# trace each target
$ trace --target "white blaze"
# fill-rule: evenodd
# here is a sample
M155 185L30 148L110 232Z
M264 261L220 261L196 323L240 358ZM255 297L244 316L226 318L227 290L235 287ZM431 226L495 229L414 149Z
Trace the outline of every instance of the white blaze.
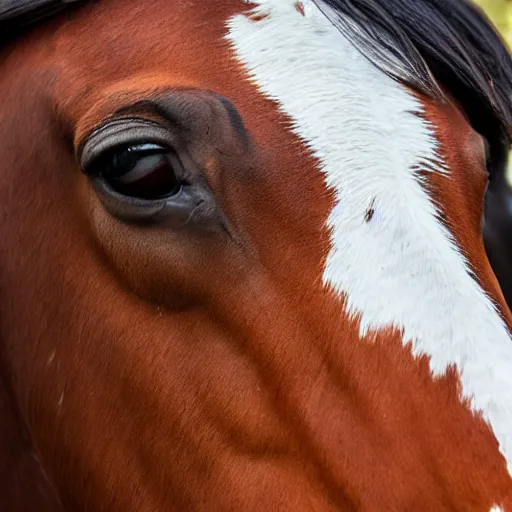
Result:
M330 214L329 225L332 229L332 249L328 257L324 275L325 284L346 295L350 312L361 316L361 336L369 330L395 326L404 330L404 343L411 339L415 354L428 354L431 358L431 370L436 375L444 374L449 365L457 364L465 397L472 397L474 409L482 411L499 441L501 451L512 469L512 340L504 324L485 293L472 277L467 264L449 232L436 217L436 210L413 169L449 174L436 151L438 145L431 126L415 114L421 112L423 106L409 91L373 66L327 19L310 0L305 2L305 17L297 11L294 0L259 0L259 10L270 15L256 22L240 14L229 20L229 41L262 93L277 101L282 111L293 120L295 133L306 142L320 160L327 185L335 191L338 204ZM369 223L364 217L370 206L375 211Z

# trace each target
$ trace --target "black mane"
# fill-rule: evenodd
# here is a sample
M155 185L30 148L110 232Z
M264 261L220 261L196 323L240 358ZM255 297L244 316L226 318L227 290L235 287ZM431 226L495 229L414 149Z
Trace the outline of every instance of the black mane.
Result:
M487 139L491 147L491 167L502 166L506 152L512 141L512 58L505 44L483 12L469 0L315 0L318 6L338 29L344 33L367 58L388 75L432 97L442 97L440 85L444 86L460 103L473 127Z

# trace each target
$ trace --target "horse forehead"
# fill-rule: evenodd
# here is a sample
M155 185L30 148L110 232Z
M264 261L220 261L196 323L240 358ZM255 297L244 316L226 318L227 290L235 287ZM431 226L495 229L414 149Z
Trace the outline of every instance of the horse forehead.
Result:
M355 173L347 172L350 167L360 169L358 181L354 183L354 194L365 187L360 185L366 172L391 179L414 175L412 169L432 171L452 181L467 180L462 173L469 163L478 173L485 174L485 144L483 138L473 129L456 98L446 89L446 101L435 101L391 78L371 62L356 44L331 23L323 11L329 7L323 4L322 11L314 0L294 1L259 0L251 15L235 15L228 20L229 31L227 36L239 61L244 65L248 77L254 81L263 95L277 102L280 109L292 119L292 131L314 149L325 171L326 184L334 189ZM337 172L328 171L337 168Z
M337 125L339 133L351 133L351 138L359 133L361 137L382 132L393 135L395 142L400 140L400 120L405 117L412 121L410 113L419 114L429 123L418 123L420 138L430 144L435 144L436 129L441 128L445 134L451 132L452 145L444 149L463 150L482 154L484 149L483 140L473 129L456 99L446 90L447 102L434 101L414 91L386 75L365 57L364 51L332 24L324 13L331 8L320 0L256 0L251 10L231 16L227 21L229 32L227 36L239 61L245 65L249 78L255 82L263 94L277 101L284 113L295 117L296 110L319 109L328 121L330 108L342 111L345 122ZM295 101L286 101L295 94Z
M316 154L324 162L336 154L341 169L355 162L362 168L375 168L376 159L379 167L408 169L423 158L428 157L436 143L433 130L418 116L423 110L421 102L412 91L389 77L372 64L326 17L313 1L305 2L262 0L251 16L235 15L228 20L228 38L238 59L245 67L247 75L256 83L261 93L277 102L281 110L292 118L294 131L303 139L315 146ZM329 185L335 185L329 175L327 179Z

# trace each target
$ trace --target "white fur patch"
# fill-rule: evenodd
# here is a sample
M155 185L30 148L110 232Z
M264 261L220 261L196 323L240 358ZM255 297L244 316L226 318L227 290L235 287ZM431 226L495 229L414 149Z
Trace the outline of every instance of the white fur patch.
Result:
M404 341L412 340L414 353L431 355L431 370L436 375L442 374L454 363L460 371L463 391L466 397L472 397L474 409L482 412L494 431L502 452L512 470L512 340L503 322L484 292L472 277L467 264L449 232L436 218L436 211L413 169L449 174L436 152L437 144L432 127L413 113L421 112L423 106L408 90L385 75L364 58L326 18L311 1L304 1L305 17L297 11L294 0L260 0L258 11L269 16L256 22L241 14L229 20L229 39L239 58L263 93L278 102L282 111L293 120L295 133L307 142L321 162L327 185L335 191L338 203L330 215L329 224L332 228L332 247L324 273L324 282L340 294L346 294L351 313L361 315L361 337L370 329L379 329L392 325L404 330ZM368 223L365 216L370 207L375 211Z

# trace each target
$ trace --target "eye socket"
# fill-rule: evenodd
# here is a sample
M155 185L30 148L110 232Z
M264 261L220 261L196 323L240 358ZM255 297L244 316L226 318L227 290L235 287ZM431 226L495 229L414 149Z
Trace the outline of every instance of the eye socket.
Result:
M138 117L119 117L100 125L78 144L75 151L81 170L89 179L89 183L106 212L122 222L149 225L158 225L178 229L188 225L224 226L219 217L214 195L204 179L200 169L189 153L179 131L155 121Z
M90 176L100 177L117 193L133 198L149 200L158 200L174 196L180 192L181 188L180 176L183 176L181 163L176 153L166 147L150 143L118 147L97 158L85 171Z

